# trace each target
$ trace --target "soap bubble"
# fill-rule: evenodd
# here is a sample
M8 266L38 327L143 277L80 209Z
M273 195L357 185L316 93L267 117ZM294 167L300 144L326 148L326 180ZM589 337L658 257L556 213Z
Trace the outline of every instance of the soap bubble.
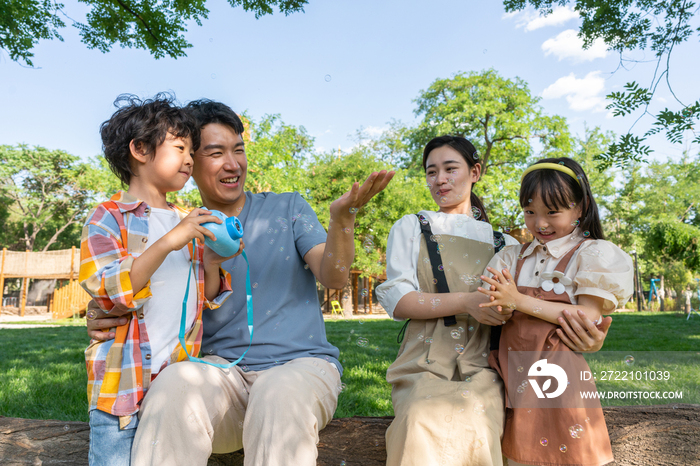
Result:
M460 354L462 354L464 350L464 345L460 344L456 344L455 347L455 351Z
M567 446L565 444L561 444L559 448L559 449L562 453L566 453L567 451Z
M471 378L472 377L469 376L465 377L465 382L471 382Z
M70 430L70 427L68 425L64 425L63 430L66 431Z
M332 78L331 75L327 74L328 75L325 75L324 79L326 82L330 82ZM344 462L343 463L344 465Z
M419 219L420 221L423 225L427 225L429 222L425 216L421 215L420 215Z
M470 395L470 390L464 390L461 392L461 396L464 398L468 398Z
M362 297L366 297L368 294L368 290L365 288L363 288L360 293L360 294Z
M577 439L582 437L584 432L584 431L583 427L579 424L575 424L575 425L569 427L569 432L572 438L576 438Z
M87 311L86 315L86 319L88 320L92 320L96 318L97 316L97 311L93 309L91 309Z
M254 284L253 282L252 288L256 288L258 287L258 283L256 281Z
M364 320L362 319L360 319L358 323L361 325L365 324L364 323Z
M471 210L473 218L478 220L481 216L481 212L479 208L475 206L472 206Z
M442 196L439 198L439 202L441 203L445 203L447 202L447 198L446 196Z
M450 334L453 339L459 339L461 336L461 332L457 329L455 329L451 331Z
M433 298L432 297L431 302L433 309L434 309L441 304L441 302L439 298Z
M578 219L573 222L572 223L571 225L575 227L579 226L580 224L580 219L579 221Z
M517 371L521 373L524 371L524 367L522 366L518 366Z
M369 343L368 339L363 337L359 337L357 341L357 345L361 347L367 347Z
M479 401L476 401L473 406L473 410L475 414L482 414L485 412L485 408L483 404Z
M540 443L541 445L546 447L548 444L548 439L544 437L543 436L540 440Z
M469 326L468 330L470 331L470 332L474 330L474 326Z
M374 248L375 250L375 245L373 241L373 237L370 235L368 235L363 242L362 246L366 253L370 253Z
M352 207L350 208L349 209L349 213L354 214L358 212L359 210L359 208Z
M431 337L426 337L424 341L426 345L427 344L432 344L433 340L433 338Z
M216 79L216 74L211 74L211 79Z
M631 355L627 355L624 360L625 364L629 366L633 365L635 361L635 358Z
M587 238L588 237L590 236L590 232L587 230L583 232L583 236Z
M464 327L460 326L457 330L461 333L464 333L465 330Z

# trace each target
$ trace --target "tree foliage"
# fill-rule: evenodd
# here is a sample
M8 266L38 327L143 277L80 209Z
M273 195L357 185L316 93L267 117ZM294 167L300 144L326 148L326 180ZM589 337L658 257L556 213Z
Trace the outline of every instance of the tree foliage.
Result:
M425 179L409 176L405 169L399 169L387 188L376 196L372 201L357 213L354 234L356 255L352 267L362 271L366 274L379 274L383 272L387 239L390 229L397 220L405 215L432 208L434 204L425 185ZM314 156L306 172L306 186L305 197L313 208L323 225L329 225L330 220L329 205L350 188L354 182L362 183L371 172L392 169L390 165L382 161L366 146L358 146L348 154L327 153Z
M411 136L415 152L412 164L420 167L423 147L433 137L448 134L465 137L473 143L478 151L483 174L486 175L491 167L522 164L534 153L532 142L537 139L542 147L541 154L567 153L571 146L568 127L564 118L557 116L550 117L543 114L538 97L532 96L526 83L518 77L512 80L501 77L494 69L479 72L460 73L449 79L436 79L415 101L417 105L415 113L424 117Z
M670 78L670 61L674 48L694 36L700 36L700 31L695 16L699 8L695 2L684 0L504 0L505 9L510 12L521 10L532 5L542 16L551 13L554 6L572 5L582 20L579 35L587 48L599 37L613 50L619 53L623 65L630 60L623 54L628 51L649 49L656 55L657 65L647 87L634 81L627 83L624 91L611 93L606 97L611 101L608 107L617 116L637 114L637 121L646 115L652 119L651 127L641 135L636 135L630 130L609 146L608 150L598 157L604 166L616 165L621 166L633 161L644 161L653 150L645 142L647 137L659 133L664 133L667 140L673 143L680 143L689 131L694 143L700 143L700 133L695 129L700 119L700 99L693 102L683 102L674 94ZM675 100L672 107L653 113L649 111L650 101L661 83L666 84Z
M7 202L6 207L8 215L5 219L4 231L20 235L22 248L29 250L41 245L43 252L49 249L67 229L80 223L88 207L90 196L81 183L83 174L87 169L86 165L79 162L77 157L60 150L49 150L39 146L31 148L25 145L13 146L0 146L0 195Z
M83 22L74 20L64 13L64 4L54 0L0 0L0 48L6 50L12 60L32 66L32 50L41 39L63 39L58 31L66 26L62 18L68 19L79 31L82 41L89 48L107 52L116 44L124 47L148 50L156 59L166 56L174 58L185 56L185 50L193 46L185 39L186 23L191 20L201 27L202 20L207 18L209 11L206 7L206 0L183 1L175 0L79 0L90 8ZM227 0L232 7L242 6L245 11L253 12L257 18L273 13L275 7L286 15L303 10L306 0Z

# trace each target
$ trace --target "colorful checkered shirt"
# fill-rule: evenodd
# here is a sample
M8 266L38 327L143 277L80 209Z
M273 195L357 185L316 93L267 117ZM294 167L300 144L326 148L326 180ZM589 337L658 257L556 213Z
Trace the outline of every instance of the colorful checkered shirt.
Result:
M90 410L96 409L121 417L120 423L123 427L139 409L139 405L151 382L151 349L143 313L143 305L151 298L150 281L139 293L133 293L130 277L130 272L134 259L145 251L148 238L150 207L144 202L121 190L108 201L101 204L91 211L83 228L81 240L81 259L79 277L80 284L93 298L96 305L106 312L127 317L128 323L116 328L114 340L104 341L93 340L85 352L88 380L87 392ZM198 242L194 262L197 273L197 312L194 324L185 335L185 341L189 354L195 355L199 354L202 336L202 310L205 305L213 309L218 308L231 294L230 275L220 268L221 281L220 294L211 302L204 297L203 245ZM184 360L188 358L179 343L164 365ZM182 219L188 212L171 205ZM192 258L192 247L190 243L189 251Z

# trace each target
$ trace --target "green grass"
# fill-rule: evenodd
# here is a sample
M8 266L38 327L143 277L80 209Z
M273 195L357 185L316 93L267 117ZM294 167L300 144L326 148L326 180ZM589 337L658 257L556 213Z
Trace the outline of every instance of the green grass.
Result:
M86 380L83 352L89 342L84 327L75 325L55 328L0 329L0 415L14 417L87 421ZM385 379L386 370L395 358L399 345L395 339L402 324L388 320L328 320L326 326L328 340L340 349L340 360L344 367L343 383L347 386L340 395L336 418L355 416L386 416L394 414L391 404L391 388ZM697 353L700 353L700 317L686 321L684 315L671 313L630 313L616 314L603 351L620 351L632 354L643 351L663 351L692 352L692 354L680 355L665 368L673 368L673 387L697 388L700 372ZM611 353L612 360L590 363L593 370L619 370L625 366L617 353ZM633 369L652 368L643 356L637 356ZM677 403L700 402L684 399L667 401L660 400L656 403ZM621 400L609 404L623 405Z

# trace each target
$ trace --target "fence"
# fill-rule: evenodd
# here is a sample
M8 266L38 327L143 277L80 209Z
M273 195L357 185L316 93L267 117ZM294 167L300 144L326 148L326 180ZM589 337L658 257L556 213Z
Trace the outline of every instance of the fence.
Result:
M24 251L26 252L10 251L3 247L0 269L0 293L4 292L4 282L6 278L22 278L22 285L19 299L20 315L24 317L29 279L46 279L69 280L69 284L58 302L54 296L54 306L63 306L61 312L65 314L67 308L72 311L66 315L71 315L76 311L84 309L89 299L88 295L77 283L80 262L79 251L74 246L70 249L54 251L38 252Z
M52 319L60 319L70 317L85 309L91 298L89 294L85 292L79 284L77 280L73 280L64 286L56 289L49 299L49 308L52 314Z

